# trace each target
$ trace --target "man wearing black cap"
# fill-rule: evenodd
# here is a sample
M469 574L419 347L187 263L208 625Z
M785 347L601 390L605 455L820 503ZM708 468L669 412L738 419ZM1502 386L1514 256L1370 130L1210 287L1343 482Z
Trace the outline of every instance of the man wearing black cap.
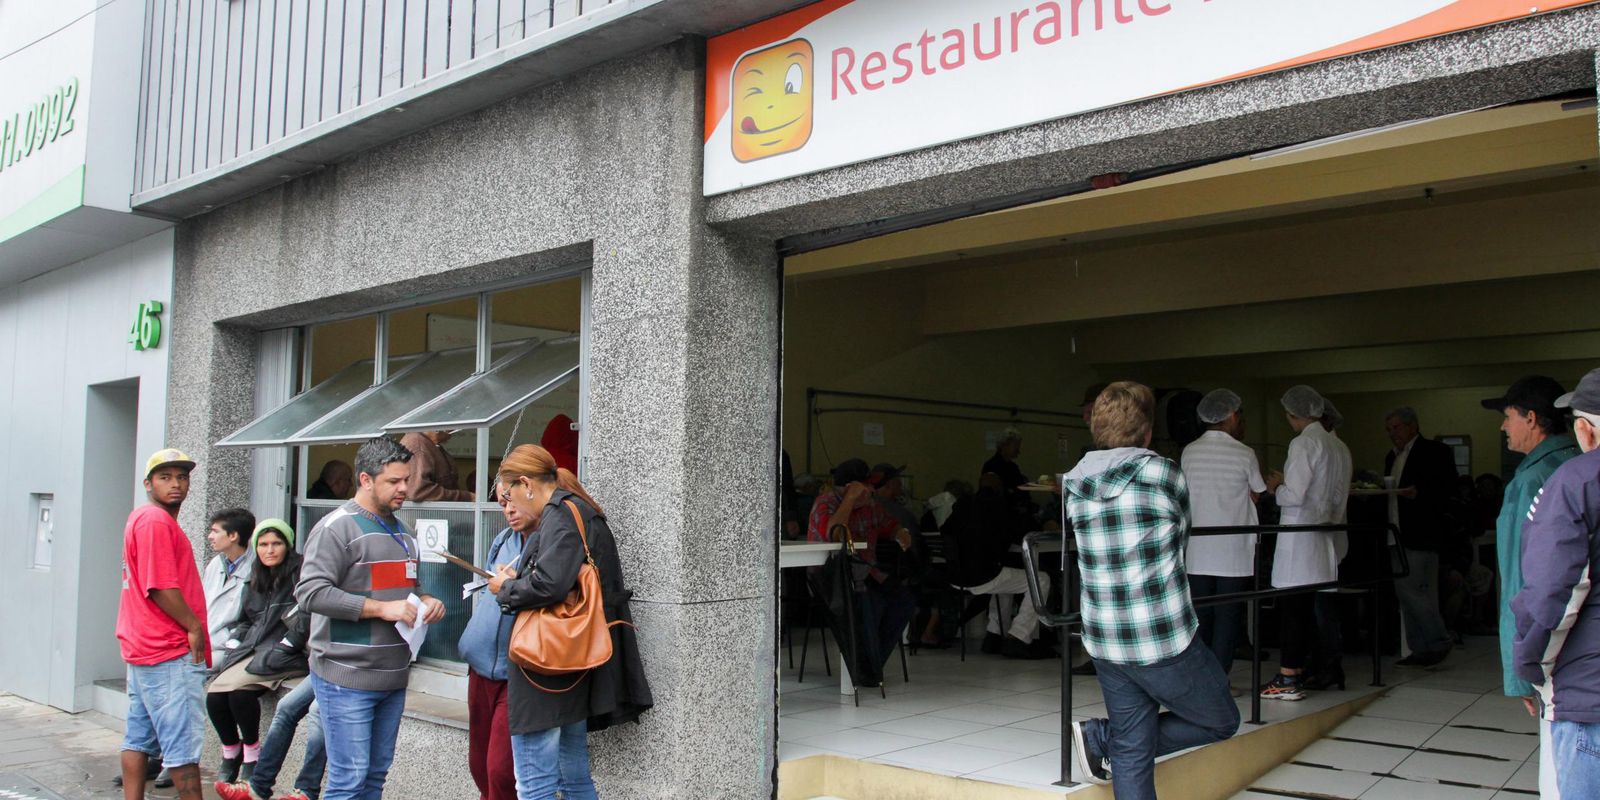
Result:
M846 529L854 541L865 543L865 548L857 553L872 566L866 580L866 591L860 595L863 651L871 656L874 670L882 668L915 612L916 600L910 590L877 565L879 543L895 542L902 552L911 550L912 534L875 498L871 472L864 460L853 458L840 463L832 472L834 486L820 495L812 506L808 522L808 540L815 542L840 542Z
M1552 472L1581 453L1574 437L1568 433L1564 414L1554 405L1565 389L1556 381L1546 376L1527 376L1510 385L1504 396L1481 401L1485 408L1503 413L1501 429L1506 435L1508 449L1525 455L1504 491L1504 499L1496 523L1497 562L1501 584L1499 596L1499 633L1505 695L1528 699L1536 694L1533 686L1515 675L1512 651L1517 626L1509 604L1523 586L1521 557L1523 524L1529 509ZM1556 796L1549 724L1541 723L1541 791L1547 796Z

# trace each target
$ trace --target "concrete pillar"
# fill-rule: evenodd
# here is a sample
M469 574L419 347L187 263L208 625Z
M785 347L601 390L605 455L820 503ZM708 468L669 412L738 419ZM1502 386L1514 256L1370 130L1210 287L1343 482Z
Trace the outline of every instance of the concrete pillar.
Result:
M705 228L688 214L665 240L642 236L595 244L587 483L604 504L617 530L643 651L657 704L644 724L592 739L602 795L632 798L755 798L771 796L775 763L775 572L778 322L779 279L773 243L729 237Z

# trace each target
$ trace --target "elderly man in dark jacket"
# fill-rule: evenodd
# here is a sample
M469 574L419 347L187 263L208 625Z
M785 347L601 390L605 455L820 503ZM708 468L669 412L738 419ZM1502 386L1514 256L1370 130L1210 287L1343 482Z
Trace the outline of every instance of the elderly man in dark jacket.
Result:
M1402 614L1407 643L1413 653L1396 663L1401 666L1431 666L1445 659L1453 644L1440 610L1438 598L1439 554L1450 533L1450 523L1445 510L1458 477L1452 452L1446 444L1422 437L1416 411L1404 406L1388 413L1384 424L1394 448L1386 457L1386 475L1396 493L1389 495L1389 522L1398 526L1398 543L1405 548L1410 567L1408 576L1396 579L1395 587Z

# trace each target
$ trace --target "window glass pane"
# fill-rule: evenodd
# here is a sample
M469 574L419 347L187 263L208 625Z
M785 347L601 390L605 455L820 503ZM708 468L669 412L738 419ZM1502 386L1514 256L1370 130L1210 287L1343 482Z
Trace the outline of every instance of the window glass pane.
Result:
M378 316L376 314L314 326L309 332L310 350L309 360L311 385L316 385L345 364L356 363L366 371L365 389L373 384ZM297 496L340 500L352 497L356 484L352 468L356 447L352 445L336 444L309 447L305 449L306 469L304 484L296 487ZM331 408L301 424L303 428L335 409Z
M369 358L351 365L248 425L219 443L220 446L244 446L281 443L300 430L335 409L372 385L373 374L373 360Z
M575 277L557 281L516 288L495 293L491 298L491 340L496 343L523 340L534 338L544 340L578 333L581 323L581 280Z
M296 548L301 552L305 551L311 529L322 519L338 507L339 503L334 502L320 503L307 503L303 502L297 503L297 519L294 526L296 533Z
M424 406L398 420L391 426L391 430L429 430L479 427L495 422L569 381L577 372L580 350L576 336L562 340L527 347L494 363L489 371L476 376Z
M377 316L373 315L312 326L310 330L310 366L309 385L315 386L354 363L364 361L370 366L375 353Z
M457 643L470 617L473 598L462 599L462 585L474 577L467 570L447 562L437 563L423 561L419 566L419 580L421 590L441 600L446 608L446 617L429 628L420 657L460 662ZM431 529L453 554L468 559L474 551L474 519L479 512L468 509L443 509L436 506L408 506L397 513L420 539Z
M551 452L559 464L576 472L579 432L571 428L579 417L579 381L567 380L564 384L528 405L511 414L490 428L490 477L497 473L503 455L516 445L528 443L539 444Z
M388 354L392 357L422 353L475 348L477 341L477 318L478 300L476 295L446 302L392 312L388 316L389 332Z
M391 359L391 373L388 381L290 441L298 443L327 442L357 442L382 434L385 425L464 380L475 370L475 356L472 347L448 352Z

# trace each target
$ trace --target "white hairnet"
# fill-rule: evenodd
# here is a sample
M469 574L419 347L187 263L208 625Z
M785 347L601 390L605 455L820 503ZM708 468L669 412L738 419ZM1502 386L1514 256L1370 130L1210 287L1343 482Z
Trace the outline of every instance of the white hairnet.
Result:
M1202 422L1208 424L1217 424L1227 419L1242 407L1242 399L1231 390L1220 388L1208 393L1201 399L1197 407L1197 415Z
M1281 402L1284 408L1289 414L1306 419L1320 419L1323 415L1326 404L1325 399L1312 387L1305 385L1297 385L1288 389L1283 396Z
M1323 403L1323 413L1322 420L1328 425L1335 429L1341 427L1345 419L1335 406L1331 400L1324 398Z

